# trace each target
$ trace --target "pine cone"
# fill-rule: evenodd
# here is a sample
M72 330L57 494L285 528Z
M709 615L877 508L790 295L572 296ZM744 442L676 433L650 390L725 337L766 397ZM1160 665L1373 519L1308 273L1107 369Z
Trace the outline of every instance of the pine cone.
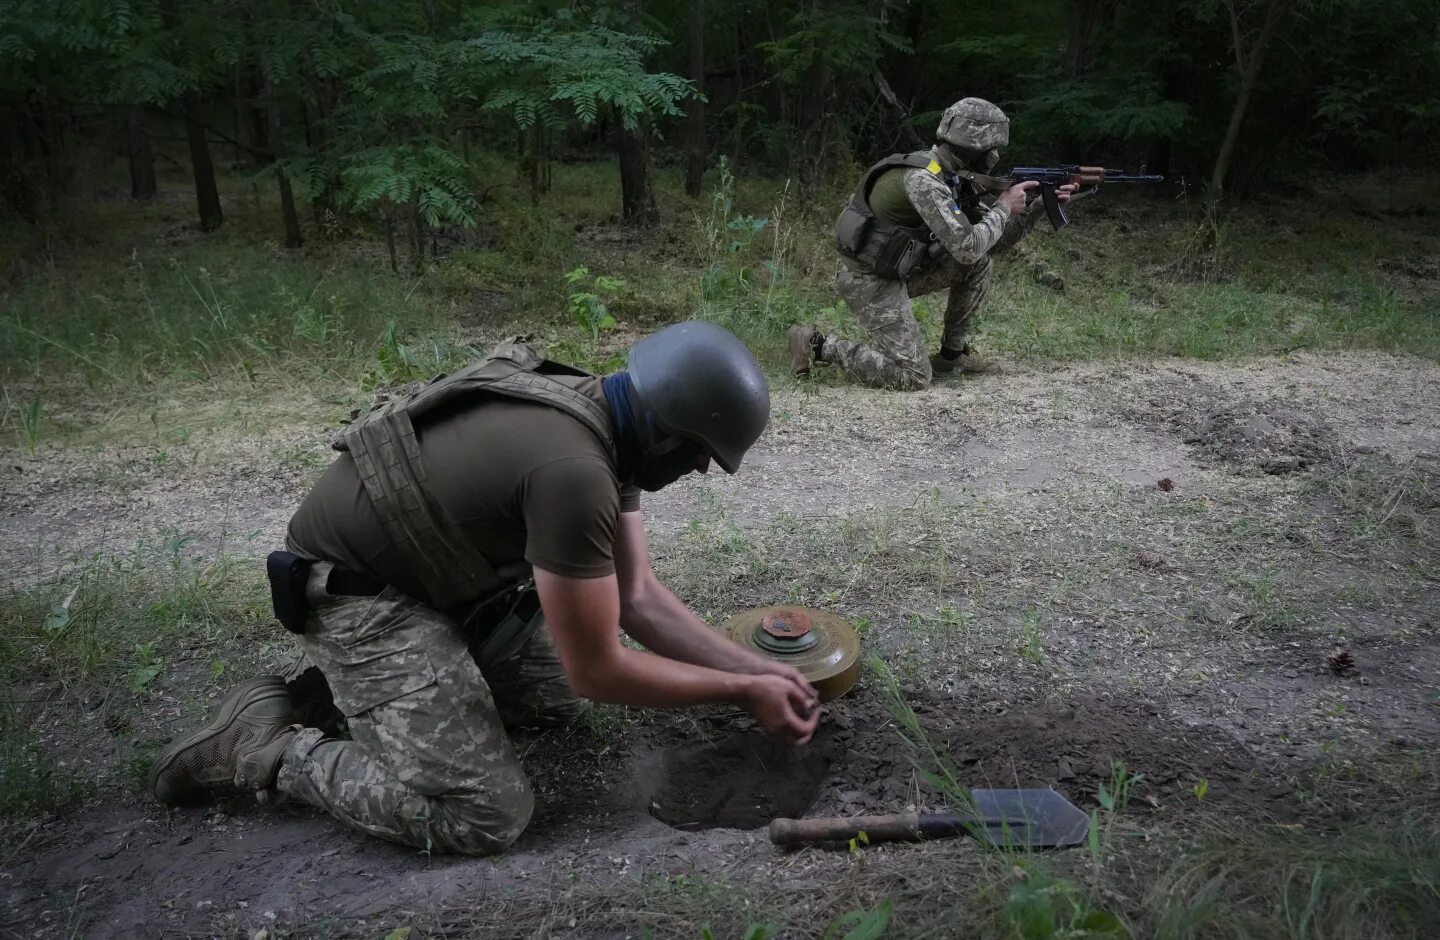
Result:
M1347 648L1341 647L1334 650L1327 658L1329 667L1334 674L1343 676L1352 673L1356 667L1352 652Z

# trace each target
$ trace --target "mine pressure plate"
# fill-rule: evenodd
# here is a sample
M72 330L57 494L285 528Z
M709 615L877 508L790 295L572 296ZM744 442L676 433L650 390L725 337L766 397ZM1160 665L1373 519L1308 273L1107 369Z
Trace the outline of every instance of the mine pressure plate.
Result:
M853 628L841 618L825 611L795 606L771 606L740 612L729 619L721 628L731 639L771 659L794 666L816 687L822 702L833 700L848 691L858 678L860 641Z

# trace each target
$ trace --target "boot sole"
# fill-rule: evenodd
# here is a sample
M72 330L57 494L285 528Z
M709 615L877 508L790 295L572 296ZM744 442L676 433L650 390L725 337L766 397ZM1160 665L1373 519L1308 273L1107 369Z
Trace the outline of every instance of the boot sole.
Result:
M237 687L222 701L219 713L214 722L167 749L151 768L147 780L149 792L158 800L169 805L180 802L184 797L168 802L159 796L156 788L158 780L184 752L211 739L227 730L244 710L252 705L277 697L289 698L289 691L280 677L268 676L249 680Z

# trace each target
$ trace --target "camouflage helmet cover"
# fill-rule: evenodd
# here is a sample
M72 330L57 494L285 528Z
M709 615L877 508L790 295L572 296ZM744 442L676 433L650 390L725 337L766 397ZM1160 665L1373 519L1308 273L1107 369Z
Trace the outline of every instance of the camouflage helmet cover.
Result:
M963 150L981 152L1000 148L1008 143L1008 119L1002 110L992 103L979 98L967 97L952 105L943 112L937 131L937 138Z

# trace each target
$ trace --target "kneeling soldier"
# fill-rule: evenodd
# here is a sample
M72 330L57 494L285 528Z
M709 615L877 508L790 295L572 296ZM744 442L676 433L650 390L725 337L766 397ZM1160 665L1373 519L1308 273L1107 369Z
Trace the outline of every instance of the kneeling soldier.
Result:
M808 741L819 719L815 692L798 672L749 652L708 627L655 577L645 536L638 490L656 491L690 472L705 473L712 460L733 474L769 420L768 384L740 340L712 323L681 323L642 339L629 350L627 370L601 378L542 359L522 343L505 343L487 358L378 409L349 426L335 445L343 452L305 499L289 525L287 551L270 555L270 576L278 616L297 636L307 662L322 673L348 731L348 740L301 724L297 705L281 677L257 677L229 693L212 724L168 748L151 771L150 786L159 801L174 805L205 790L234 785L270 800L288 797L323 809L357 829L408 845L479 855L501 852L525 830L534 801L506 728L566 723L582 711L579 697L647 708L734 702L747 710L767 733L797 745ZM625 647L619 627L650 652Z

